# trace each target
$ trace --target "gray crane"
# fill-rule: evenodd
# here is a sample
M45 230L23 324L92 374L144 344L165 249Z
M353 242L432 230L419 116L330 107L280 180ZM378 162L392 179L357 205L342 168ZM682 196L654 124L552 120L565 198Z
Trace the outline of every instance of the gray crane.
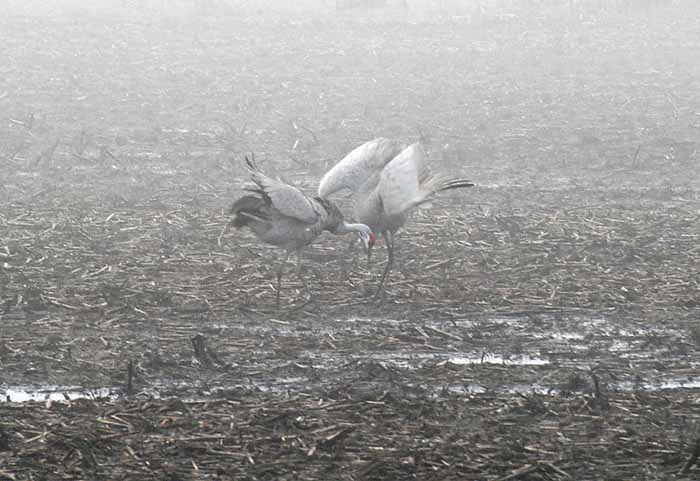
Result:
M354 213L357 220L369 226L372 231L383 236L386 243L388 259L376 293L378 297L394 261L394 234L405 224L411 209L430 200L436 193L452 189L470 187L475 185L468 180L447 175L431 173L428 167L428 159L420 142L406 146L397 140L378 138L367 142L352 151L325 174L320 183L318 191L320 197L325 198L341 190L348 189L354 193L355 201ZM365 249L370 260L374 239L370 239Z
M335 204L321 197L312 198L304 194L301 190L278 179L271 178L260 171L252 158L245 157L253 185L244 189L251 193L243 196L234 202L229 212L235 217L229 223L237 228L248 227L261 241L282 248L286 253L277 270L276 305L279 309L281 280L284 267L293 252L297 255L297 274L308 294L308 287L301 273L301 250L312 242L325 230L337 235L356 232L367 250L374 239L374 235L367 225L350 223L345 222L342 214Z

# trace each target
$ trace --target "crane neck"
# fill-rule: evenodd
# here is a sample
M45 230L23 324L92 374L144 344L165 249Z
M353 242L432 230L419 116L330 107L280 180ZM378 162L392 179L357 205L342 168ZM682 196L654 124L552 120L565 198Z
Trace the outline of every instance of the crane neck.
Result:
M370 232L370 228L367 225L359 223L348 223L343 221L339 226L336 232L342 234L342 233L359 232L363 232L365 233Z

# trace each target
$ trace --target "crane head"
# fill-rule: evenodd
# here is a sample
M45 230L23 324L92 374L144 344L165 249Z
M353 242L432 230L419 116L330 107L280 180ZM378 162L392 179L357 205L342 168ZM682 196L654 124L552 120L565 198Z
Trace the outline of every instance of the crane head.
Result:
M377 239L375 233L371 233L365 238L361 237L363 249L367 256L368 263L370 262L372 250L375 244Z
M365 252L369 253L374 245L376 241L376 237L373 232L369 231L368 233L361 232L359 235L360 240L362 243L363 248Z

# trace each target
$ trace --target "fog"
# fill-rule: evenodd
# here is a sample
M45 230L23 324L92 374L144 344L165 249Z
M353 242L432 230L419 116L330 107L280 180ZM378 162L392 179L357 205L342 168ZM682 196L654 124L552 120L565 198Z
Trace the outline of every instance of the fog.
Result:
M689 0L259 0L4 1L0 25L0 402L0 479L489 479L697 479L697 402L699 342L697 267L700 263L700 3ZM320 178L354 149L383 136L396 160L415 143L402 171L369 174L392 187L317 198ZM397 230L375 228L379 241L356 225L364 250L341 228L315 229L338 211L347 222L360 223L354 206L368 198L375 209L401 208ZM249 225L273 223L284 234L310 237L303 249L270 240ZM298 268L279 260L301 250Z
M106 137L96 142L111 149L107 137L131 140L154 130L171 145L193 136L212 136L233 153L263 151L280 157L304 157L304 162L330 161L374 135L426 140L435 156L454 159L508 163L526 155L529 163L617 162L633 154L641 144L640 159L661 155L676 142L696 141L698 52L691 24L698 10L691 1L438 1L336 2L153 1L137 2L65 2L9 2L8 16L3 20L5 68L3 107L8 116L19 121L32 114L47 131L23 147L30 149L61 138L59 152L82 135ZM4 138L10 144L26 132L11 123ZM593 139L605 142L592 153L580 146ZM668 146L655 145L664 139L674 139ZM177 130L189 132L178 140Z

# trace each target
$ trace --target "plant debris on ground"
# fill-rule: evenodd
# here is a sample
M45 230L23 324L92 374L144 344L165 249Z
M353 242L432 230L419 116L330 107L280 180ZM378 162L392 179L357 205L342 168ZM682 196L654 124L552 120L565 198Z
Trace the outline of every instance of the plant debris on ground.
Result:
M262 14L249 4L237 12L148 7L136 13L105 0L100 8L51 7L41 12L17 5L0 22L3 55L0 97L0 394L0 480L121 479L453 479L498 480L697 479L699 468L698 399L700 219L699 170L700 52L697 46L698 7L692 2L557 2L535 9L530 2L482 2L482 10L401 10L397 3L376 11L321 9ZM244 231L225 230L227 209L247 181L242 157L253 151L261 168L313 193L323 172L358 144L379 135L423 142L436 168L470 178L478 187L444 196L414 214L397 240L397 264L379 301L372 298L386 258L380 243L370 266L360 252L348 253L348 239L325 235L305 251L303 273L313 296L308 300L290 265L282 282L281 309L275 309L275 251ZM31 390L34 401L19 402Z

